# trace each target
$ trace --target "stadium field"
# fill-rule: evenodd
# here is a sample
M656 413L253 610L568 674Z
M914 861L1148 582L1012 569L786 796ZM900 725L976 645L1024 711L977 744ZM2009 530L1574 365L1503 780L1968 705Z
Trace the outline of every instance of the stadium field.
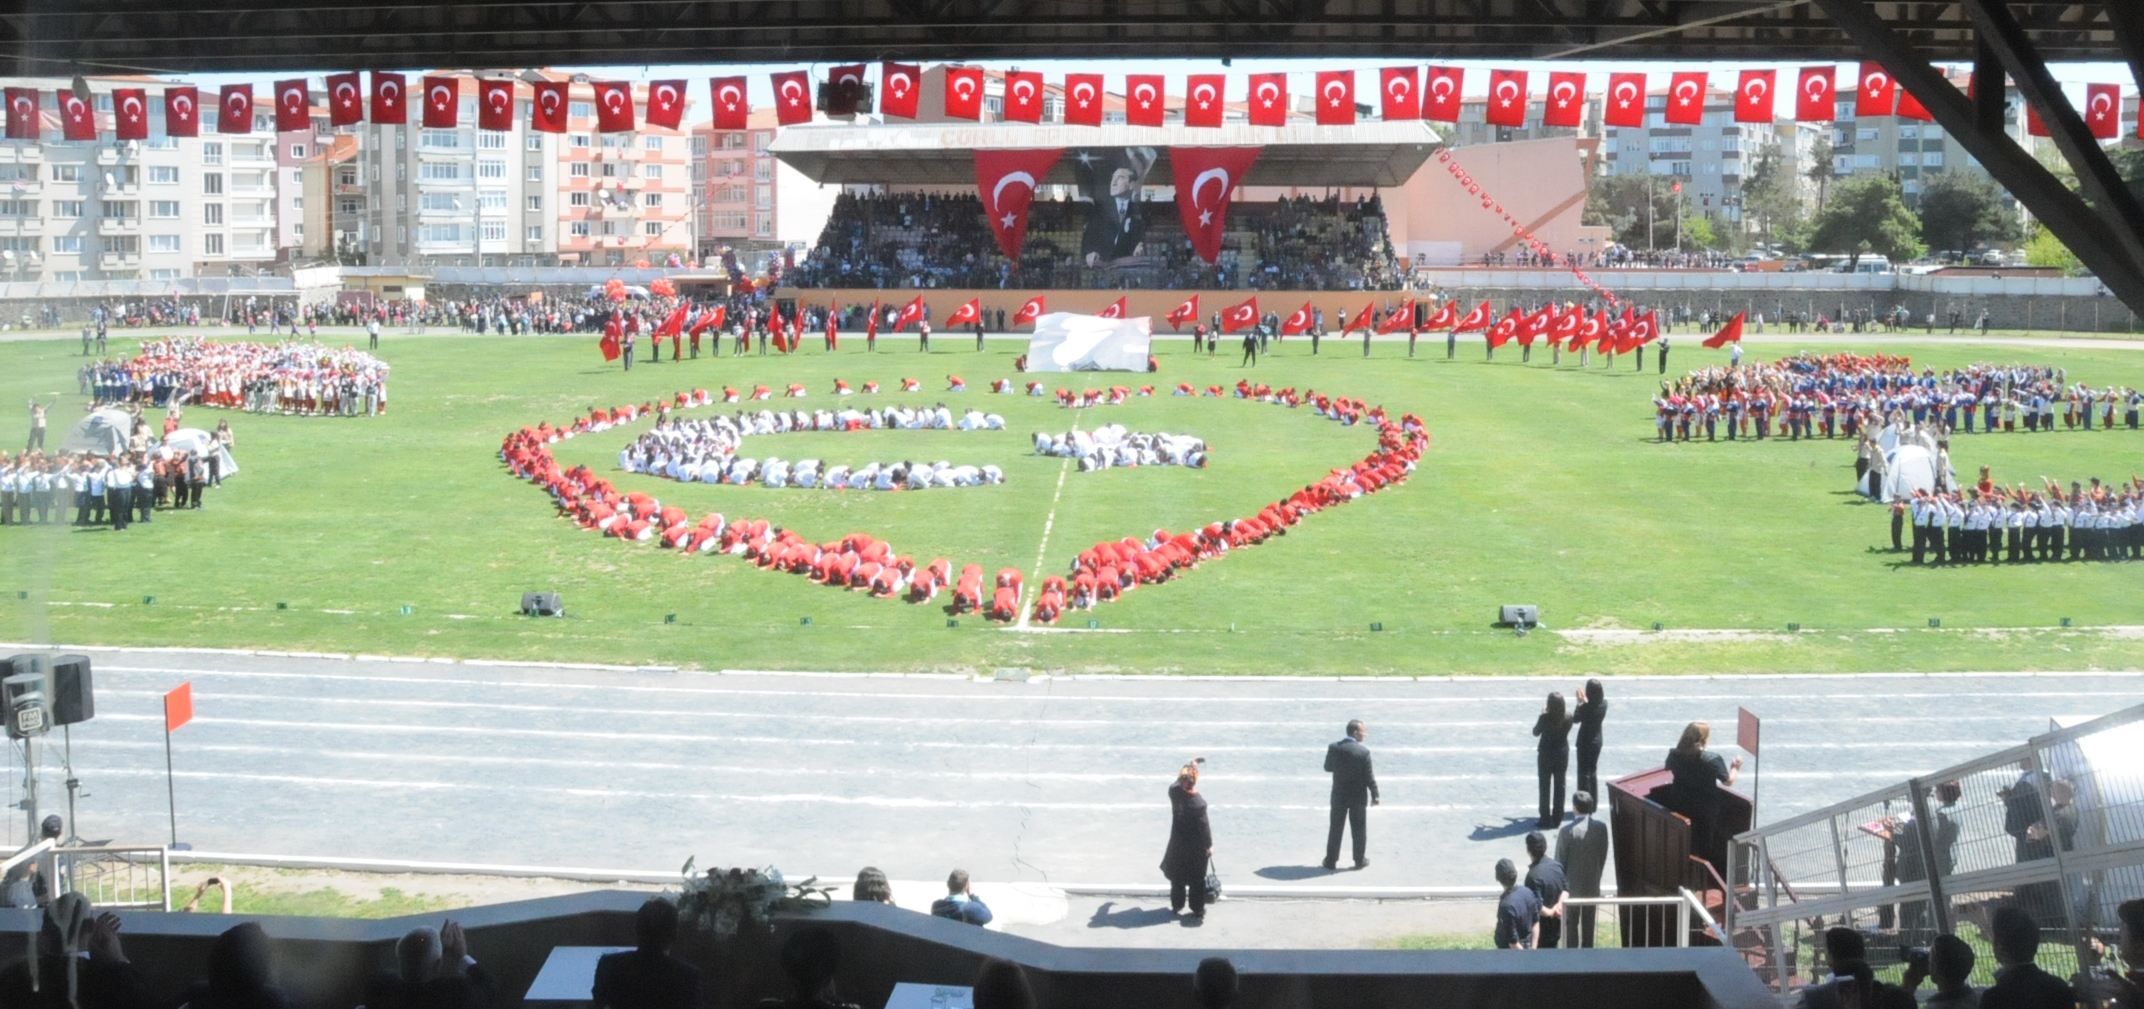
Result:
M17 642L196 646L749 669L1309 674L1638 673L2133 669L2144 665L2144 565L2091 563L1916 569L1888 550L1888 516L1852 495L1850 442L1652 444L1654 373L1520 364L1513 346L1486 364L1477 340L1447 363L1440 339L1409 361L1401 344L1328 341L1319 358L1297 337L1250 369L1232 352L1194 359L1186 342L1158 342L1159 374L1110 379L1157 386L1154 397L1080 411L986 389L1013 371L1024 340L994 340L986 352L949 333L925 356L910 337L889 337L872 356L851 336L837 354L708 359L620 369L600 363L593 338L412 336L385 333L381 355L394 366L388 415L370 419L287 418L191 410L190 427L231 419L244 472L208 495L206 506L119 533L60 526L0 529L0 638ZM555 453L692 512L766 518L819 542L868 531L917 558L1023 569L1033 586L1094 542L1246 515L1370 451L1374 433L1269 404L1167 394L1177 382L1230 385L1243 378L1349 396L1425 417L1434 440L1409 483L1309 518L1287 535L1061 622L1055 630L1010 629L944 611L827 588L725 556L692 556L603 538L556 517L545 493L508 475L495 455L503 436L520 426L700 387L805 384L808 397L767 406L831 407L834 379L884 388L846 403L970 406L1006 416L1007 431L775 435L747 440L743 455L851 463L908 458L1003 466L1003 486L883 493L692 485L616 472L616 454L648 421L561 443ZM1959 436L1952 453L1962 479L1991 464L1999 482L2128 477L2144 468L2144 431ZM1212 444L1212 466L1082 472L1031 454L1031 433L1108 424L1197 435ZM51 443L81 414L74 341L0 342L0 448L22 445L28 397L59 391ZM1900 346L1890 348L1937 367L1982 360L2060 363L2073 381L2144 386L2144 354L2121 347ZM1500 603L1538 603L1545 627L1525 637L1492 626ZM552 621L517 614L522 591L560 591L569 615ZM1672 372L1726 359L1677 336ZM1748 351L1766 359L1798 345L1762 342ZM1093 376L1036 376L1053 388ZM944 392L951 373L967 379L967 393ZM921 393L896 392L903 376L922 380Z

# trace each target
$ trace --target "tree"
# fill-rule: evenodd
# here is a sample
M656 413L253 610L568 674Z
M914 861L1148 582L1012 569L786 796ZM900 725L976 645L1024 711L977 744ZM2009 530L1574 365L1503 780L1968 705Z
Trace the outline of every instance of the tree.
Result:
M1850 268L1855 267L1863 254L1880 254L1895 262L1914 260L1925 254L1926 247L1920 239L1921 223L1904 201L1902 188L1894 178L1882 175L1862 175L1843 180L1837 185L1831 201L1818 212L1808 244L1812 251L1847 254Z
M2040 222L2034 221L2031 226L2031 235L2024 245L2023 250L2027 264L2034 267L2059 269L2067 276L2080 276L2087 273L2079 259Z
M1745 180L1742 189L1744 221L1754 222L1765 245L1793 246L1797 244L1805 216L1805 210L1794 178L1788 170L1775 144L1766 148Z
M1966 254L1984 244L2016 241L2019 235L2016 214L2004 206L2001 192L1992 180L1956 172L1944 172L1931 176L1925 175L1920 205L1923 238L1930 249Z
M1661 179L1639 173L1596 177L1589 188L1588 200L1582 219L1584 225L1610 227L1618 243L1633 249L1674 249L1678 209L1671 179Z
M1807 177L1818 185L1818 211L1822 211L1828 203L1828 192L1835 177L1834 160L1834 148L1828 136L1819 136L1812 146L1809 166L1806 171Z

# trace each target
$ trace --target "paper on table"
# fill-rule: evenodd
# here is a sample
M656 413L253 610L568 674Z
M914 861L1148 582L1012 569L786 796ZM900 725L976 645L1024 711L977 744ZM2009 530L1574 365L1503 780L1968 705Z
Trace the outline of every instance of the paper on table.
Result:
M964 986L932 985L907 982L897 983L883 1009L973 1009L972 988Z

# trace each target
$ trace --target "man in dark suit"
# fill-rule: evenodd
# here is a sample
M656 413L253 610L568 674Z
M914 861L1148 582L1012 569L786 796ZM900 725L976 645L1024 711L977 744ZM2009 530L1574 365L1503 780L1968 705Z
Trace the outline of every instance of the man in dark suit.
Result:
M1336 870L1344 825L1352 827L1354 867L1359 870L1367 866L1366 849L1366 807L1381 802L1374 775L1371 753L1364 744L1367 733L1366 725L1360 720L1351 720L1346 727L1346 738L1329 745L1323 769L1332 775L1330 818L1328 840L1323 866L1328 870Z
M599 1009L696 1009L700 1004L700 969L668 954L680 923L677 907L659 896L646 901L635 915L637 950L604 955L596 965L591 999Z
M2040 927L2026 911L2015 906L2002 906L1990 918L1991 945L2000 967L1994 974L1995 984L1981 994L1981 1009L2073 1009L2076 1003L2074 992L2069 984L2038 967L2035 962L2040 940Z
M1095 266L1100 262L1132 256L1138 251L1146 230L1146 208L1138 198L1137 185L1132 168L1119 166L1109 176L1107 194L1097 194L1089 214L1082 245L1087 266Z

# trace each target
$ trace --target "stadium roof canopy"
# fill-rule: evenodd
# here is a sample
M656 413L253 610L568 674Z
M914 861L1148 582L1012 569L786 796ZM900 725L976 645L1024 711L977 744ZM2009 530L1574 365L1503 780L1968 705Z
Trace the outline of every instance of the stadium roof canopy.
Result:
M1150 178L1167 180L1168 146L1259 146L1264 148L1241 185L1325 188L1337 186L1392 187L1405 183L1443 141L1420 121L1377 122L1344 126L1292 125L1284 127L1254 127L1238 124L1215 128L1104 126L1098 128L1015 124L958 124L802 126L782 130L772 144L773 154L817 183L973 186L976 179L973 152L979 149L1067 148L1068 153L1040 183L1073 185L1075 148L1155 147L1159 155Z
M1723 59L1859 61L1865 52L1812 0L781 0L439 0L25 0L0 15L0 73L244 71L627 64L1011 59L1281 57ZM2052 61L2121 58L2108 15L2139 0L2010 4L2040 57ZM1860 1L1929 59L1963 61L1975 56L1975 32L1961 2Z

